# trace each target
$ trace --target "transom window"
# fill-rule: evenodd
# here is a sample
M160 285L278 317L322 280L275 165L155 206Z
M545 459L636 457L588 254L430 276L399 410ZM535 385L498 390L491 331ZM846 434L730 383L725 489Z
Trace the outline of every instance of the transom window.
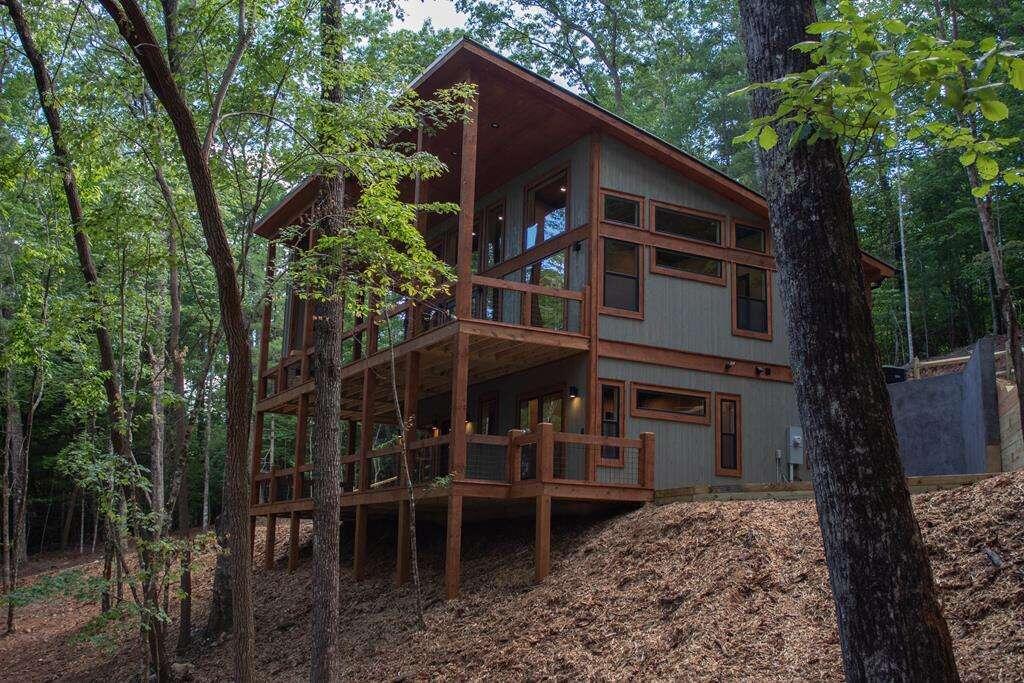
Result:
M767 253L767 231L763 228L740 223L735 223L735 246L738 248L763 253Z
M636 244L605 238L603 259L604 271L603 294L603 305L608 308L640 312L640 302L639 248Z
M684 238L717 244L721 244L722 223L719 219L691 212L675 209L660 205L655 205L654 214L654 231Z
M769 335L769 293L768 274L766 270L735 264L735 323L736 331L754 333L758 335Z
M693 279L704 280L724 285L723 270L723 262L717 259L661 248L655 248L655 270L664 274L691 276L697 276Z
M605 193L603 197L603 220L638 227L641 223L641 204L639 200L617 195Z
M524 249L530 249L545 241L564 233L568 228L568 172L564 170L530 189L527 194L525 216Z
M632 407L632 416L704 424L710 424L709 402L710 404L710 393L693 390L637 384L632 389L633 402Z

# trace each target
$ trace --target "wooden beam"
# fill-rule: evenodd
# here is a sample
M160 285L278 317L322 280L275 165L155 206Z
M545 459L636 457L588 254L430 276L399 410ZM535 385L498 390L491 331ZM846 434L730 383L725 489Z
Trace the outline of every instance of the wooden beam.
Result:
M551 496L546 494L536 496L535 521L535 582L540 583L545 579L550 570L551 514Z
M360 426L360 447L359 454L360 458L359 489L365 492L369 487L369 479L368 454L372 448L373 426L373 403L375 376L371 368L367 368L363 373L362 410Z
M355 512L353 564L353 573L356 581L360 581L364 579L366 575L367 543L367 514L365 505L357 505Z
M479 105L479 92L472 99L467 117L463 122L462 133L459 206L460 210L458 222L457 249L456 317L463 320L471 318L472 235L475 209L475 192ZM473 82L472 74L467 71L464 77L465 82Z
M788 383L792 383L792 373L789 366L689 352L626 342L607 340L602 339L599 343L599 356L607 358L612 358L660 366L669 367L762 380Z
M446 597L450 600L459 597L461 562L461 545L463 498L458 494L453 494L448 497L448 503L446 523L446 544L444 577Z
M264 568L268 570L273 569L274 563L275 548L276 542L276 515L268 514L266 524L264 563Z
M461 479L465 477L467 453L466 430L468 391L469 353L469 335L460 332L457 336L452 360L451 411L451 442L450 449L451 453L450 470L455 479Z
M396 586L403 586L409 579L411 550L410 545L409 520L409 500L403 500L398 503L396 562L396 571L395 582Z

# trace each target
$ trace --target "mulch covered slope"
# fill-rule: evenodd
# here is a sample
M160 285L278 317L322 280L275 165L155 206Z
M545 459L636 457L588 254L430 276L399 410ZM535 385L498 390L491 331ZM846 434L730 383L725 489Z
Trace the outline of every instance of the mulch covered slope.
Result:
M603 521L564 523L555 529L552 573L542 586L533 586L531 537L514 526L469 530L464 534L463 599L446 603L440 596L440 548L432 544L422 558L428 629L415 628L412 590L391 587L392 541L372 555L374 576L356 585L343 567L343 651L346 680L381 680L443 678L502 679L539 678L836 679L842 676L833 609L813 501L692 502L649 507ZM987 480L970 487L915 496L915 508L926 539L954 641L961 674L965 680L1023 680L1024 671L1024 472ZM309 561L296 572L257 570L258 668L263 680L296 680L308 678ZM199 680L230 678L230 643L198 647L189 656ZM87 655L79 651L61 650L76 678L127 673L124 658L81 668L74 663ZM27 677L46 680L61 670L46 665ZM287 544L278 544L278 555L283 562ZM0 662L9 646L0 638ZM206 581L206 562L196 581ZM30 657L39 665L44 652Z

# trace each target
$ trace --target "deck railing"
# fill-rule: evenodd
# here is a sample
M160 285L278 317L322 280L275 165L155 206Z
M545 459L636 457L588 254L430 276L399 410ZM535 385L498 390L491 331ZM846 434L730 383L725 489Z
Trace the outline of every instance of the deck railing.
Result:
M505 436L467 434L466 480L510 484L534 481L546 483L566 483L638 488L654 488L654 437L650 432L633 439L555 432L551 423L540 423L534 431L512 430ZM432 485L449 475L451 434L410 442L407 455L412 481L415 486ZM311 464L296 468L292 467L257 473L254 477L254 504L259 505L294 500L293 493L298 487L300 499L312 496ZM367 457L367 484L370 491L404 486L401 445L396 444L370 451ZM345 493L359 492L360 455L354 454L342 458L343 465L355 464L354 481L342 483Z
M577 333L584 329L587 291L570 290L475 275L472 279L472 315L474 319L530 327Z

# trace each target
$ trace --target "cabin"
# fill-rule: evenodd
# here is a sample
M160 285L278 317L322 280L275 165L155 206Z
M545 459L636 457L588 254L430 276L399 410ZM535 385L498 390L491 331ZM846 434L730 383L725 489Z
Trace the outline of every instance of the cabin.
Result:
M396 300L388 313L365 320L346 315L343 380L343 515L354 523L354 576L365 574L368 516L395 520L398 538L396 582L408 579L407 494L396 437L404 435L418 511L445 520L446 593L458 595L462 519L515 514L536 525L536 580L548 573L551 515L603 506L652 502L656 491L696 483L774 482L803 466L799 425L765 198L693 157L467 38L451 46L412 85L422 96L458 82L474 82L478 94L467 122L415 140L417 145L449 163L450 173L409 187L409 200L458 202L459 216L420 215L418 222L427 245L459 275L450 296L430 301ZM309 441L312 390L312 312L293 291L265 305L260 343L251 507L253 525L265 518L271 559L277 516L291 519L291 565L297 561L298 519L311 515ZM271 242L268 278L286 267L290 254L317 239L311 228L290 244L276 241L286 227L304 224L319 187L315 176L297 186L259 222L257 233ZM865 254L862 263L867 288L892 275L892 267ZM396 416L393 382L413 428L404 434ZM275 425L291 424L288 438L275 438Z

